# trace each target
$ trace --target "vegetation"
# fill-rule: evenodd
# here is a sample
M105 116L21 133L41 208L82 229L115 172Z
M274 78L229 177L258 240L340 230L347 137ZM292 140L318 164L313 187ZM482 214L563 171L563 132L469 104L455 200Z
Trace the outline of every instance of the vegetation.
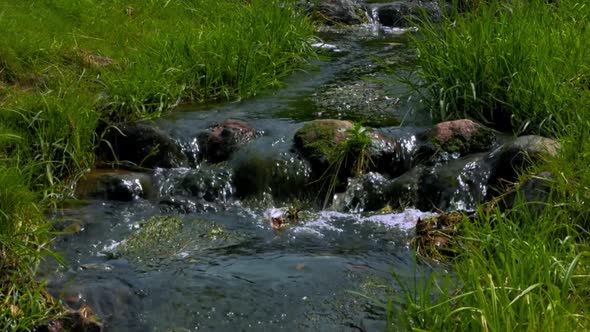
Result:
M561 331L590 329L590 257L589 236L590 162L590 86L587 79L590 67L587 44L590 31L586 27L590 19L590 6L574 0L564 0L553 3L541 0L513 1L479 1L469 12L453 14L439 26L427 21L420 22L422 34L413 40L419 54L419 76L435 118L439 120L469 117L515 132L537 132L560 138L562 149L560 155L537 165L530 172L550 171L553 175L549 200L540 204L519 200L512 209L504 211L497 208L481 207L476 222L462 222L456 242L461 245L453 252L457 255L451 263L457 278L437 276L421 280L416 288L405 288L401 295L401 310L390 302L388 313L390 330L400 330L400 325L415 331L511 331Z
M313 31L309 22L297 12L294 1L259 0L243 1L190 0L174 1L156 0L128 1L118 0L96 1L41 0L32 2L5 0L0 5L0 25L2 29L0 40L0 330L28 330L57 312L52 303L33 279L34 270L47 245L50 229L44 218L44 211L66 192L68 181L94 165L93 149L100 137L96 131L99 121L112 123L158 116L181 102L248 97L268 88L280 85L281 79L292 71L312 52L307 40Z
M485 4L480 4L470 12L452 16L439 25L427 20L420 22L421 33L414 44L419 54L419 78L434 118L438 120L469 117L492 125L501 129L515 129L526 132L551 133L564 130L575 120L580 98L587 99L590 88L590 54L585 42L590 36L590 30L585 28L589 19L590 7L583 3L569 0L553 4L549 4L542 0L526 1L504 1L492 0Z

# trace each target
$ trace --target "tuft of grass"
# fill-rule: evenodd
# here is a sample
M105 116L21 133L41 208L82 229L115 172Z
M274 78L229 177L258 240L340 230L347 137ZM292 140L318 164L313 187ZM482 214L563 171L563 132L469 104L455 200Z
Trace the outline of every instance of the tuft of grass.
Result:
M350 176L357 176L365 173L372 163L369 152L369 149L373 141L370 135L370 129L363 126L359 123L354 123L352 128L345 130L345 138L335 145L321 140L313 144L327 157L328 167L319 180L323 186L327 186L323 204L324 209L328 206L338 186Z

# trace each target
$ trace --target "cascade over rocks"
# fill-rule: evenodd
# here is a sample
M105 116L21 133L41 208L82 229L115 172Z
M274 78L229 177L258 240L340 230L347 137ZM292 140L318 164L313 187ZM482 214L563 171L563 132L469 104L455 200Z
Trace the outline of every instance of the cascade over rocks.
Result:
M182 151L181 146L169 135L160 129L146 122L139 122L135 123L126 123L108 127L104 133L98 149L99 159L110 162L118 161L120 163L128 162L136 166L148 168L154 168L158 167L167 168L171 168L185 166L188 162L186 155Z
M214 126L207 131L199 134L197 138L202 158L211 163L218 163L229 159L230 155L237 150L241 146L251 141L256 136L256 132L249 124L244 121L233 119L228 119Z

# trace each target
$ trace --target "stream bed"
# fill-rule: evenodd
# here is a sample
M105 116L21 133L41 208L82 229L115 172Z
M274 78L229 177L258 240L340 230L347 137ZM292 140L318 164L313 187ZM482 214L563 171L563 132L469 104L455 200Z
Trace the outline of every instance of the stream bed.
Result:
M301 203L289 198L288 191L303 190L296 181L282 188L283 194L261 190L257 195L245 198L235 190L230 174L240 165L240 159L257 154L263 159L284 161L276 167L296 169L295 174L306 175L306 167L293 151L293 134L308 121L323 118L354 120L382 131L405 137L411 144L416 133L432 123L420 103L385 67L412 62L412 54L406 45L406 31L398 29L384 30L368 25L347 30L327 29L318 33L317 45L324 55L311 66L286 80L285 88L247 100L208 105L187 105L156 121L157 126L179 141L187 154L195 156L190 167L146 171L150 184L149 194L126 201L93 198L83 207L62 209L55 214L57 222L77 227L75 234L60 236L55 242L55 250L63 254L65 265L48 264L44 269L50 293L75 308L84 303L90 306L108 331L375 331L385 329L385 310L357 293L383 302L399 293L401 287L394 281L393 272L410 288L421 277L428 277L435 267L420 262L409 245L417 219L432 214L410 208L394 213L366 214L359 210L344 212L310 206L303 208L298 221L277 230L271 225L272 214L282 208ZM241 149L228 161L217 166L198 161L199 148L194 138L196 134L228 118L243 120L256 129L257 138ZM164 235L146 232L141 251L121 250L154 220L153 216L171 216L179 223ZM192 194L186 180L188 173L207 189L205 196Z

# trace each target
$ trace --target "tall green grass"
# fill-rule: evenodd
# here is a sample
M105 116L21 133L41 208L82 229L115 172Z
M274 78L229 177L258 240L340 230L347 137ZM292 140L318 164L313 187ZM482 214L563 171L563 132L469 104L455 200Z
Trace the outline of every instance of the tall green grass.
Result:
M587 27L590 17L590 6L582 1L566 0L551 4L543 0L517 1L490 0L467 13L451 15L440 25L425 20L420 23L420 33L413 43L418 52L418 75L433 116L437 121L455 118L472 118L505 130L517 130L525 132L550 133L561 130L571 122L576 111L576 101L581 94L588 94L590 71L590 50L586 46L590 36L590 31Z
M405 289L400 295L405 304L401 309L389 306L390 329L424 331L590 331L590 210L588 203L590 196L590 112L589 58L587 42L589 36L590 7L581 1L565 0L553 3L542 1L494 1L478 2L469 13L451 15L441 26L424 21L420 24L422 33L413 41L419 53L419 77L434 118L440 120L469 117L515 132L533 132L552 135L560 139L563 148L557 157L539 163L526 173L548 171L553 174L550 199L546 202L528 202L521 198L511 210L481 208L476 223L464 222L458 241L460 254L451 264L457 278L452 280L439 276L423 281L416 290Z

